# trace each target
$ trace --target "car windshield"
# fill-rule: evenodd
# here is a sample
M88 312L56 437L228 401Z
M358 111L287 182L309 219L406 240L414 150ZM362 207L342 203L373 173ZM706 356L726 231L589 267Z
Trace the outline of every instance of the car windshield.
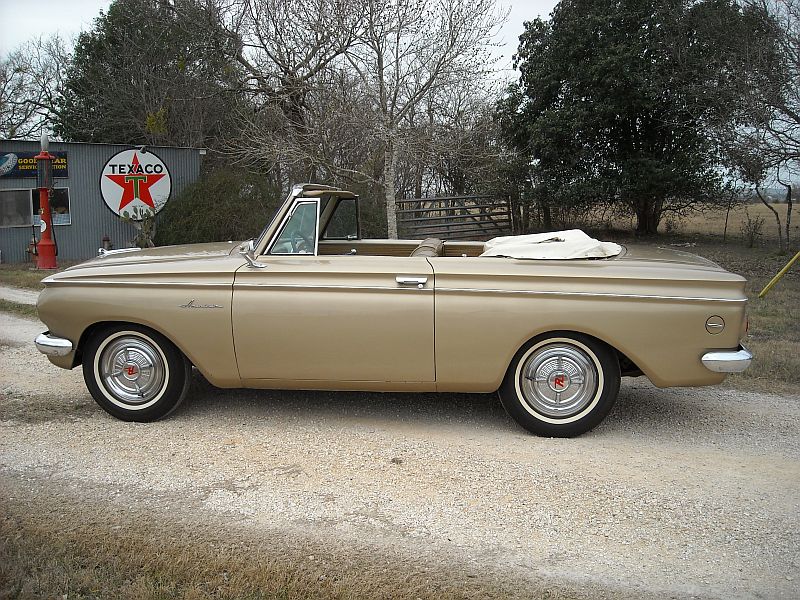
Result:
M260 234L255 240L253 248L257 248L261 244L267 232L275 221L282 206L278 206L273 214Z
M270 250L270 254L313 254L315 250L317 218L317 209L318 203L314 201L303 201L296 204L279 234L277 239Z

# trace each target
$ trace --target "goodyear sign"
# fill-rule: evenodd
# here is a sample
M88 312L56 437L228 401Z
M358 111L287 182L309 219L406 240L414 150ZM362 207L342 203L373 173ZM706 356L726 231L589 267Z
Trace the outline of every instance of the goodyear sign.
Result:
M5 178L35 178L37 175L37 162L35 157L40 152L17 152L0 155L0 177ZM53 175L54 178L64 178L68 177L68 171L67 152L50 152L56 158L52 161Z

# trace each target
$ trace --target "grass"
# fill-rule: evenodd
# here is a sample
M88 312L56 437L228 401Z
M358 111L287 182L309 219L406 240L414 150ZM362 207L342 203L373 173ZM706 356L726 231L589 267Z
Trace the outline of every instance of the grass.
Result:
M734 207L727 215L727 230L726 226L726 209L712 210L678 218L668 215L662 220L659 228L660 232L670 235L706 236L733 244L743 244L743 224L749 219L763 219L759 240L761 245L772 245L777 238L777 230L774 215L766 206L759 202ZM614 230L632 232L635 228L636 222L633 216L619 216L604 210L589 212L581 216L581 222L576 226L594 231ZM793 211L793 219L789 236L796 242L800 239L800 205L795 204ZM787 204L771 204L781 218L782 230L785 234L785 227Z
M198 599L338 599L373 598L419 599L496 598L568 599L580 597L568 589L504 580L460 564L447 567L387 551L343 550L284 533L246 532L231 523L211 523L205 514L167 515L119 506L101 500L93 506L89 493L79 499L59 497L44 501L21 489L0 496L0 598L114 598L148 600L171 598Z
M44 286L40 283L42 279L51 273L51 271L41 271L36 269L29 264L0 264L0 284L15 287L34 290L41 290Z
M0 298L0 311L12 313L27 318L38 319L38 313L35 305L24 304L10 301Z
M78 262L79 261L59 261L60 268L57 270L39 270L31 263L26 263L16 264L12 263L6 264L0 264L0 285L4 285L33 290L40 290L45 287L40 283L42 279L54 273L62 271Z
M762 230L762 243L771 243L777 239L777 229L774 214L761 202L737 207L731 210L728 216L727 233L727 240L736 243L740 243L742 236L742 227L748 216L752 219L760 218L764 220ZM723 236L725 229L725 223L726 211L720 210L697 214L678 221L670 221L671 227L676 228L679 232L692 235L697 234L717 236ZM800 239L800 226L798 222L800 218L800 206L794 206L793 214L794 219L790 229L792 238L796 240ZM784 232L785 226L787 204L771 204L779 214Z

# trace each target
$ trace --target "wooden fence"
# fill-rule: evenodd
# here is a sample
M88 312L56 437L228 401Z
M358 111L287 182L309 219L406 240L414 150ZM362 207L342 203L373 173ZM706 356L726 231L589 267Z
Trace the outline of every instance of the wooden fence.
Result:
M403 238L414 239L433 237L444 239L482 240L514 233L510 199L493 196L454 196L449 197L404 199L396 201L399 236Z

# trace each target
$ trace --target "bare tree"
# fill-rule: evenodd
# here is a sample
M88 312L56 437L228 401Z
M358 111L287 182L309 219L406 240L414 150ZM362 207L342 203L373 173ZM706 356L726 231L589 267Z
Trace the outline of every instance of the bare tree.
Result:
M320 83L333 81L334 63L353 42L359 30L358 17L348 2L341 0L208 0L235 46L235 58L244 72L239 91L249 101L240 107L239 117L243 125L243 133L230 141L228 149L235 161L249 165L270 165L279 172L286 168L286 181L309 177L317 162L318 150L304 146L313 139L309 118L314 111L312 105ZM278 173L278 179L284 179L284 173Z
M402 155L406 134L404 123L407 116L438 88L456 81L482 80L486 72L488 63L486 50L495 29L503 20L496 10L494 0L439 0L432 2L421 0L362 0L359 7L363 12L363 30L357 44L348 49L345 55L369 97L377 128L373 133L383 145L383 172L382 183L386 207L388 234L390 238L398 237L395 207L398 159Z
M418 197L422 195L457 195L487 192L496 188L501 149L499 143L499 127L494 118L494 100L497 96L497 91L474 81L461 81L451 85L439 87L415 110L409 113L404 145L406 151L400 160L400 168L397 190ZM409 185L411 177L409 170L413 172L413 188Z
M46 39L40 37L25 44L0 62L0 137L15 139L38 137L43 127L49 128L49 123L57 110L56 101L61 89L69 55L61 38L56 35Z
M741 3L746 9L759 10L769 15L776 29L776 57L761 51L763 44L760 40L742 40L753 49L747 55L752 61L768 60L767 71L772 75L768 84L759 86L748 97L746 113L741 120L752 124L746 127L738 126L728 134L727 146L745 179L753 185L760 200L771 212L775 220L780 251L785 251L791 243L791 223L794 187L792 174L800 170L800 0L745 0ZM768 202L760 190L768 180L785 187L786 192L785 215L783 222L779 210ZM746 83L737 89L746 89Z

